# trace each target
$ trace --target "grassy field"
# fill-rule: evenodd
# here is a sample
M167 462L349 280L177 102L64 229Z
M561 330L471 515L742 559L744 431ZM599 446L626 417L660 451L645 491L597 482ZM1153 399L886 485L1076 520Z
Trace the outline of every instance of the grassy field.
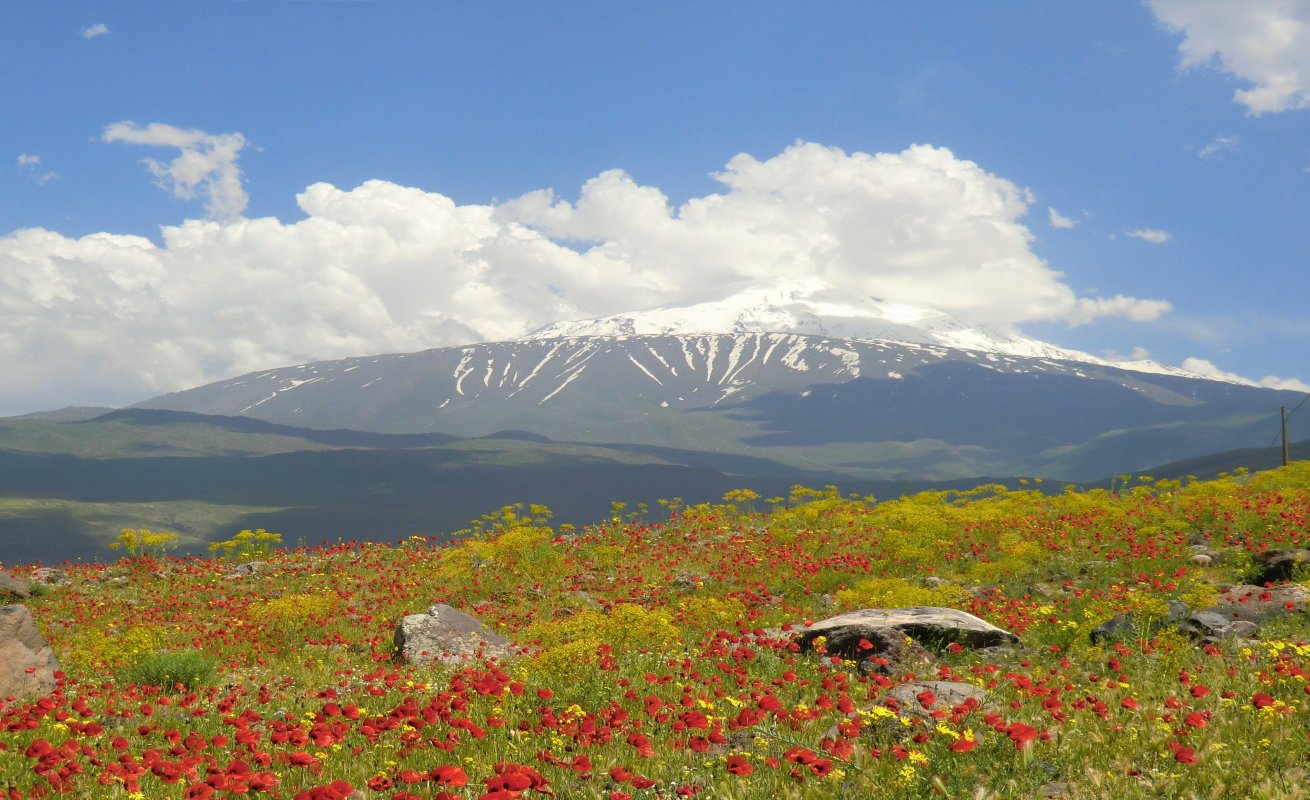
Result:
M609 521L577 531L554 525L544 507L504 507L446 545L417 537L395 546L362 542L264 551L267 541L234 544L230 558L178 559L141 551L114 563L71 566L70 581L25 601L61 660L65 677L52 697L0 704L0 791L5 797L150 798L570 798L1284 798L1305 798L1310 751L1310 621L1299 607L1262 625L1257 638L1201 643L1156 625L1172 600L1195 610L1213 605L1221 589L1250 578L1253 552L1304 545L1310 536L1310 464L1288 468L1203 482L1134 478L1108 490L1039 493L1037 486L925 493L881 503L828 490L795 490L789 498L763 498L741 489L718 503L614 509ZM864 671L837 657L800 652L793 639L808 623L850 609L926 605L964 610L1019 635L1015 646L982 652L938 641L928 661L891 665L886 674ZM394 659L393 633L399 620L440 601L464 610L518 644L518 657L440 667L415 667ZM886 703L896 686L926 679L972 684L986 693L981 703L949 706L919 692L914 708ZM1136 615L1137 629L1094 646L1088 633L1124 611ZM264 570L234 578L235 564L258 558Z

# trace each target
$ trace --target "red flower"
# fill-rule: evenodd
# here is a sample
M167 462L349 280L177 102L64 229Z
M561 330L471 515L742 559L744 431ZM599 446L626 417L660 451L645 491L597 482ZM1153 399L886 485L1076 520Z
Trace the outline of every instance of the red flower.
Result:
M1038 731L1031 727L1022 723L1011 723L1005 730L1017 749L1022 749L1026 747L1035 739L1040 735Z
M728 757L726 766L729 773L743 777L748 776L753 773L754 768L747 758L739 754L735 754Z
M1186 764L1193 764L1197 761L1193 748L1181 744L1180 742L1173 741L1168 744L1174 752L1174 757L1176 762Z
M461 767L449 765L441 765L433 769L430 774L430 778L435 781L438 785L447 786L463 786L467 784L468 780L468 776Z
M1260 709L1273 705L1275 701L1271 695L1263 692L1257 692L1252 696L1251 701L1255 708Z
M976 739L971 740L962 736L954 740L950 746L951 750L958 753L967 753L976 747L978 743Z

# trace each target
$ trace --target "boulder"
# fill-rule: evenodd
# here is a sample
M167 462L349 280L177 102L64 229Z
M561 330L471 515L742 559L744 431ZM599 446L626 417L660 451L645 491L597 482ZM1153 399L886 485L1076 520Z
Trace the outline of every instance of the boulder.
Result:
M1234 620L1213 611L1199 611L1190 615L1188 622L1190 632L1204 639L1213 640L1228 638L1248 638L1253 636L1259 627L1256 623L1245 620Z
M1113 617L1090 631L1089 638L1093 645L1099 645L1106 642L1138 634L1138 627L1134 615L1130 613L1124 613Z
M860 670L866 673L891 674L931 664L934 656L912 639L897 629L855 624L820 631L806 630L795 639L803 652L818 651L830 656L838 656L844 660L855 662Z
M513 654L509 640L487 628L477 619L446 604L437 604L430 607L426 613L405 616L396 629L394 640L397 657L409 662L419 664L429 662L454 663L475 658L507 658Z
M944 607L916 606L896 609L865 609L845 613L816 622L805 629L803 636L812 638L823 635L831 639L844 627L857 626L874 629L894 629L923 644L937 646L955 643L974 649L1017 643L1018 636L966 612Z
M882 705L891 707L887 700L895 700L895 710L902 715L918 716L926 721L932 719L934 711L950 713L953 709L971 702L973 708L981 708L988 692L977 686L969 683L946 681L916 681L896 686L887 693Z
M1310 550L1300 549L1281 549L1261 552L1251 557L1257 570L1251 582L1260 586L1270 583L1277 583L1291 580L1298 569L1310 572Z
M1310 591L1296 583L1267 588L1253 585L1240 585L1231 587L1221 592L1217 606L1206 610L1220 615L1231 621L1250 621L1258 624L1273 617L1302 612L1310 598Z
M0 570L0 596L9 595L19 598L27 598L30 594L30 588L28 582L23 579L13 575L6 571Z
M9 697L21 697L48 694L56 688L54 672L60 668L51 648L39 631L27 607L22 605L0 606L0 702Z

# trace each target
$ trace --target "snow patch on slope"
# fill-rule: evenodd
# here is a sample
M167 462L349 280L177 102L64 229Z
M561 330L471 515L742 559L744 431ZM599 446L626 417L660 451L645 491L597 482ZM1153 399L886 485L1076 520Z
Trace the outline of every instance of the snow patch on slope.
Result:
M1112 361L1023 336L1013 329L984 325L964 320L939 309L888 302L874 297L853 297L820 280L808 278L787 278L767 284L739 286L735 292L721 299L682 307L666 307L588 320L558 322L529 333L524 340L586 337L693 336L712 334L779 333L868 341L881 341L943 347L1030 358L1047 358L1088 363L1146 373L1215 379L1208 376L1146 360ZM808 368L799 358L804 346L794 346L783 361L793 368ZM692 354L687 353L689 368Z

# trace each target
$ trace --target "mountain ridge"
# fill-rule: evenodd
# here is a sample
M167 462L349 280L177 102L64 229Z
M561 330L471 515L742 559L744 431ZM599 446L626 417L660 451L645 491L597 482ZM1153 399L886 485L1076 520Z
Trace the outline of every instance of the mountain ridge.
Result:
M1010 329L967 322L944 311L843 295L821 281L786 280L738 287L718 301L549 325L520 339L310 363L255 372L137 403L134 407L251 417L300 428L477 437L513 429L557 441L658 447L767 458L795 469L873 479L943 480L1004 473L1081 480L1259 443L1279 405L1291 403L1291 393L1203 376L1150 362L1115 362L1027 338Z

